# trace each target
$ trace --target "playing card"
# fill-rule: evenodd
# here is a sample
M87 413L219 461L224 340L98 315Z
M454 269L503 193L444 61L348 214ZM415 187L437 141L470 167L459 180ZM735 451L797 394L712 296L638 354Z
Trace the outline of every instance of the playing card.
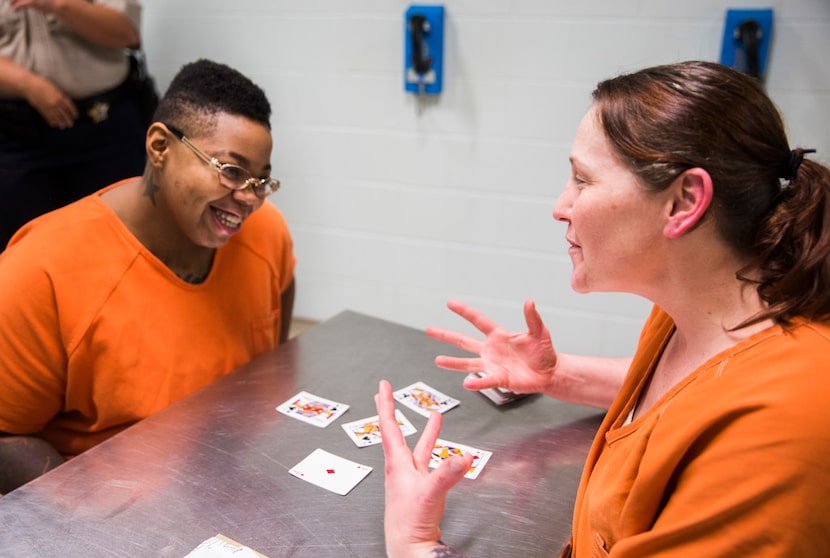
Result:
M432 411L437 411L443 413L459 405L459 401L446 395L422 382L417 382L407 387L394 392L393 395L396 400L409 407L416 412L428 418Z
M353 442L359 447L363 447L381 443L382 440L379 428L379 418L376 414L375 416L350 422L342 425L342 427ZM405 437L418 431L415 428L409 421L400 411L396 409L395 414L398 424Z
M277 407L276 410L286 415L301 421L320 427L325 427L332 423L349 408L349 405L330 400L302 391L295 396Z
M464 476L475 480L492 455L492 452L471 447L440 439L436 440L429 465L430 469L436 467L449 457L455 455L459 455L470 453L474 454L474 459L470 468Z
M371 472L372 468L343 458L318 448L289 471L294 476L341 495L345 495L367 475Z
M266 556L221 534L217 534L199 544L195 549L185 556L185 558L267 558Z

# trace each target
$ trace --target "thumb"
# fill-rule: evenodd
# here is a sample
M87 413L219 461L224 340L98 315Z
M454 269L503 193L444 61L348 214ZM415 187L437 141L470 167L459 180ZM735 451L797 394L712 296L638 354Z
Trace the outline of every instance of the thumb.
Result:
M524 311L525 319L529 332L532 337L541 337L545 327L541 317L535 305L535 303L532 299L528 299L524 305Z
M434 487L436 492L445 494L455 485L460 481L469 470L474 459L474 454L468 453L461 456L454 456L448 459L432 473L435 482Z
M455 456L450 460L449 466L450 470L454 475L461 474L462 477L470 468L474 459L474 454L467 453L460 456Z

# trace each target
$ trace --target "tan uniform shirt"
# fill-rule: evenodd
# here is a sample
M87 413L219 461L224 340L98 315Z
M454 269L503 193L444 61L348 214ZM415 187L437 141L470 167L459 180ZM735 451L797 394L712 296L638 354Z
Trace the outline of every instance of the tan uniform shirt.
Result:
M0 0L0 55L48 79L68 95L77 99L88 97L114 88L126 78L129 68L123 49L104 47L91 43L79 35L54 14L46 14L32 8L13 10L8 0ZM137 0L90 0L96 4L105 5L123 14L131 20L136 29L140 29L141 3Z

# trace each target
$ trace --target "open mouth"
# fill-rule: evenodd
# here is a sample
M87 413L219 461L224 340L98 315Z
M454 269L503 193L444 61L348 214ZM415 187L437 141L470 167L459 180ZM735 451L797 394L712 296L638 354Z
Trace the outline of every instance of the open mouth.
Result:
M222 210L214 207L211 207L217 220L223 226L234 230L239 228L243 220L240 216Z

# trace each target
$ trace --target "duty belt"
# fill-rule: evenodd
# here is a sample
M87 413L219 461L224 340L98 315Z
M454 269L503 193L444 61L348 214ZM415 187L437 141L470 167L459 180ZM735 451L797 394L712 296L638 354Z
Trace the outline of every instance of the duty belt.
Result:
M11 136L15 136L23 139L36 137L50 127L42 117L27 101L20 99L0 99L0 133ZM72 99L79 113L79 119L88 119L95 124L99 124L109 119L109 112L111 107L129 95L128 87L125 83L113 89L96 95L81 99Z

